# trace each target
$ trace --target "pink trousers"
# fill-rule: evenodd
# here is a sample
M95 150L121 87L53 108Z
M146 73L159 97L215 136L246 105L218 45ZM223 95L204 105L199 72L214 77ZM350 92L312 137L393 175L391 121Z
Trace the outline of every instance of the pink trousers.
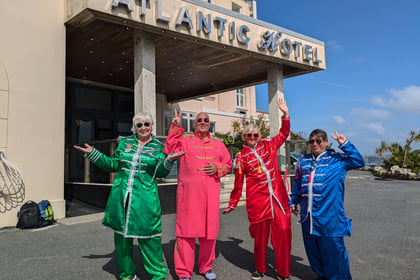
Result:
M191 278L193 271L195 259L195 242L196 238L191 238L177 237L175 247L174 254L175 272L179 278L184 277ZM215 250L216 240L211 240L204 238L199 238L199 254L198 261L199 273L202 274L212 269L212 264L215 259Z

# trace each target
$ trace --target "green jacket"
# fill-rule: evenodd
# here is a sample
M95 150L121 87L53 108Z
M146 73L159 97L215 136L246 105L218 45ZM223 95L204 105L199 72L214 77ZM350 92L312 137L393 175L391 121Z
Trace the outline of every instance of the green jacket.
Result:
M149 238L161 235L161 210L156 179L158 177L164 177L168 175L173 164L166 159L163 151L164 145L154 138L143 147L139 147L136 134L124 138L120 141L116 150L111 157L106 156L94 148L86 157L90 160L97 166L102 169L109 172L117 172L115 180L110 193L106 207L102 224L113 229L117 233L129 238Z

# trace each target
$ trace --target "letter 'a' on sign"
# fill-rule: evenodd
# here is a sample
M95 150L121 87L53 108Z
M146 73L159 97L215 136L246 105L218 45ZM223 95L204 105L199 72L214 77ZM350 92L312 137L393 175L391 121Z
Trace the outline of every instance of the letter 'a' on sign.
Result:
M187 8L186 7L182 7L182 8L180 11L177 22L176 24L179 25L186 24L189 29L191 29L193 28L193 24L189 13Z

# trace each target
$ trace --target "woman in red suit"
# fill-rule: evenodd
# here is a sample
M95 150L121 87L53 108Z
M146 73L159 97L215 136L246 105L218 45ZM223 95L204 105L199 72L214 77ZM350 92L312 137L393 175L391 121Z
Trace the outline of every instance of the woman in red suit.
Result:
M277 151L286 140L290 132L290 122L287 105L283 99L277 100L278 108L283 112L281 129L278 135L271 139L267 138L261 140L261 134L258 127L252 124L243 129L242 137L246 142L235 158L235 184L231 194L229 205L223 212L223 214L229 213L235 209L241 196L244 180L246 175L246 204L250 225L249 229L251 237L254 238L254 258L256 271L251 275L251 279L258 280L262 278L266 272L266 255L269 237L271 231L271 241L275 254L275 265L278 280L290 279L291 223L288 205L289 198L280 173L277 158Z

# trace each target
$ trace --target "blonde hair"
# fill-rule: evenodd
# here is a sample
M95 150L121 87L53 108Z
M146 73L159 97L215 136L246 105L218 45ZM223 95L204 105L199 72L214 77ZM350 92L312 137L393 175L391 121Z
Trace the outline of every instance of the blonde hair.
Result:
M132 130L133 134L136 134L136 130L135 126L137 121L148 121L152 124L154 123L153 118L151 115L151 114L145 112L142 112L135 114L132 120L132 125L131 132Z
M255 131L259 134L259 138L257 139L259 140L261 139L261 135L260 130L258 126L252 123L252 124L247 125L242 132L242 138L245 142L246 140L245 135L254 131Z

